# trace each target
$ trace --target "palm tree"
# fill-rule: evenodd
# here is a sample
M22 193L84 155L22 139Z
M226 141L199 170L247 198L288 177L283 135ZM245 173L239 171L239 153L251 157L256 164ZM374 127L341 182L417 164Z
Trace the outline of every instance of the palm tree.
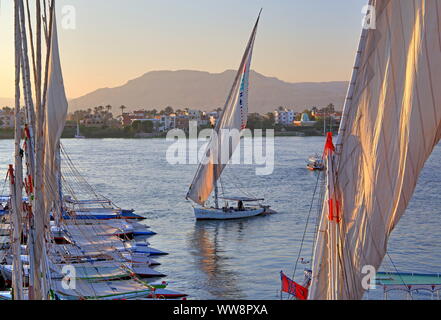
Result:
M110 105L108 105L104 108L106 108L109 113L112 108L112 106Z
M121 104L120 108L123 116L124 110L125 108L126 110L126 106L122 105Z
M167 114L170 114L174 112L173 108L171 106L167 106L164 111L166 115Z

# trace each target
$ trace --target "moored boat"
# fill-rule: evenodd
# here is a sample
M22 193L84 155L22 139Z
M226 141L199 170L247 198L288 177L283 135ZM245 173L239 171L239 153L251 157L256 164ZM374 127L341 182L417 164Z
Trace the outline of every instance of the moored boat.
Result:
M306 164L307 169L311 170L312 171L322 171L325 169L325 165L322 157L320 157L317 153L316 155L310 156L307 162L307 166Z

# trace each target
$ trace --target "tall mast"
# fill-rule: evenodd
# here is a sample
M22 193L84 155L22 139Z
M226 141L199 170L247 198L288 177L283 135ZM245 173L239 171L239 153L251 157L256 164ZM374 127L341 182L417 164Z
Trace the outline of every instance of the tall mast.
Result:
M352 105L354 91L360 66L360 62L362 54L365 48L367 36L369 29L363 28L361 33L358 47L356 55L353 69L351 78L343 108L338 134L335 146L336 148L336 158L339 158L339 154L341 153L343 134L346 128L347 117ZM368 6L372 6L373 0L368 0Z
M312 265L312 273L311 288L309 292L309 298L314 299L319 293L320 289L320 285L317 280L323 266L322 256L326 247L325 238L328 237L332 241L333 249L325 263L330 265L330 276L328 280L332 289L331 295L332 299L337 297L338 277L339 270L338 265L337 239L337 227L335 222L330 222L330 228L325 232L319 232L317 235ZM334 182L329 180L329 175L332 168L338 170L338 162L340 157L344 132L346 128L346 121L352 105L353 96L359 71L362 54L366 46L367 36L369 29L363 28L361 33L351 78L348 89L344 105L337 139L335 145L335 151L332 157L328 156L327 174L327 193L329 194L330 185ZM322 230L326 229L325 225L329 222L326 210L322 210L322 213L319 224L319 229ZM371 5L373 0L369 0L367 5Z
M19 10L18 3L14 2L14 15L15 27L14 31L15 39L15 117L15 175L12 165L10 165L9 172L11 194L12 220L13 230L12 241L13 269L12 279L13 297L16 300L24 300L23 289L23 278L21 256L22 221L22 165L20 149L21 130L20 115L20 61L21 45L19 25Z

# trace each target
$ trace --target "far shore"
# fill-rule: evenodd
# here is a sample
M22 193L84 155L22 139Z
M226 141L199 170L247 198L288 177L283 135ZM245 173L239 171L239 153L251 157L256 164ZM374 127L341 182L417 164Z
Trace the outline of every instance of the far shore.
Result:
M135 139L157 139L164 138L167 136L167 132L153 133L138 133L122 128L82 128L81 133L85 138L94 139L112 138ZM283 131L275 131L274 135L278 137L285 137L298 136L302 137L315 136L323 136L323 131L312 127L293 127ZM0 131L0 139L14 139L14 129L10 128L2 128ZM76 129L71 127L66 127L62 135L62 139L66 139L75 138ZM263 129L263 133L265 136L265 129Z

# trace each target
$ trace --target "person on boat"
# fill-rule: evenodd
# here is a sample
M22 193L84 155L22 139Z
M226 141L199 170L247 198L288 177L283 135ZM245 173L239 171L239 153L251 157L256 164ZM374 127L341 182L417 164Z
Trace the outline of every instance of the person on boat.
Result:
M243 202L244 201L240 200L238 202L238 211L244 211L244 207Z

